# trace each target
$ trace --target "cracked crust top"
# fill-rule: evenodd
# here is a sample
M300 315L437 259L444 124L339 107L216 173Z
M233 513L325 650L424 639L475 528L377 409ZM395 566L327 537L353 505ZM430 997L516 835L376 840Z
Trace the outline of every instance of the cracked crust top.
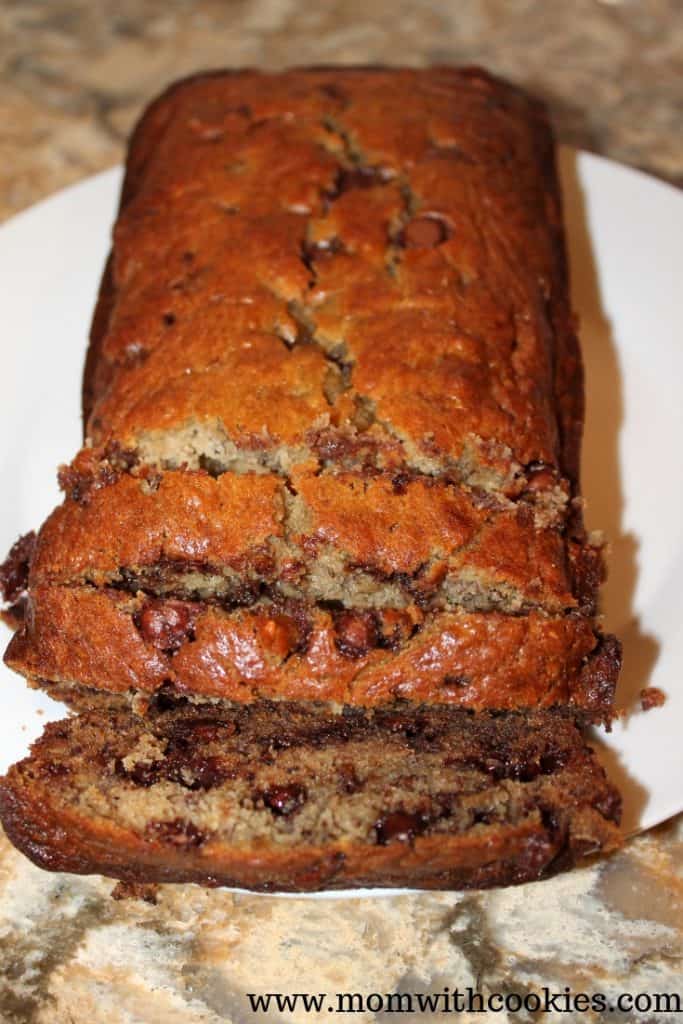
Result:
M478 71L335 70L288 71L277 78L255 72L202 76L175 85L148 110L133 139L110 270L96 322L86 381L86 434L96 446L113 440L153 461L165 433L196 427L217 433L246 457L278 447L309 449L326 429L349 440L364 432L380 461L390 458L427 473L449 472L490 489L519 492L542 466L544 490L576 476L576 434L580 426L580 370L567 307L565 271L551 135L542 108L520 92Z

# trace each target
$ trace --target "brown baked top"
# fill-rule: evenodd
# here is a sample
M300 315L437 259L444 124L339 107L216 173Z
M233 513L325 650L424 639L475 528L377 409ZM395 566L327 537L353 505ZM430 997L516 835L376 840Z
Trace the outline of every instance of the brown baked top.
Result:
M303 446L334 462L360 433L374 457L520 494L542 466L546 488L556 482L556 474L575 477L577 421L580 417L579 363L569 316L552 138L542 107L519 91L478 71L446 69L290 71L275 77L253 72L204 76L176 85L150 108L133 138L122 207L115 231L111 287L114 297L90 375L87 434L97 444L113 440L154 460L185 461L168 433L206 430L245 460L281 462L301 455L287 450Z

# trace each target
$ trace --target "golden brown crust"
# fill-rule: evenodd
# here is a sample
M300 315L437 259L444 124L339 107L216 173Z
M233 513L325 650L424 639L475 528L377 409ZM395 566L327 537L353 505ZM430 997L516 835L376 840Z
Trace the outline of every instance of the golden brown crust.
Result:
M302 440L315 417L331 415L326 402L302 405L294 381L302 382L301 352L267 344L292 325L291 302L313 309L324 343L343 341L351 356L354 392L373 396L379 419L390 422L427 457L461 458L464 445L504 474L533 462L559 466L558 427L554 405L555 330L563 335L557 378L560 391L575 391L576 361L568 322L551 137L541 108L521 93L481 73L469 71L358 71L345 75L336 70L286 72L277 82L253 72L181 82L155 105L134 136L114 255L115 307L97 368L110 385L108 399L93 383L90 390L101 399L93 417L94 435L128 442L136 431L164 427L198 413L204 420L217 415L231 434L249 446L262 427L280 440ZM272 391L253 398L250 416L240 421L236 395L215 396L235 379L231 369L239 365L244 397L252 395L250 374L266 376L271 361L280 409L276 422L271 415ZM428 214L442 219L450 235L433 248L412 243L404 228ZM133 337L145 337L145 359L130 359ZM248 337L260 349L255 365L241 343ZM180 373L193 366L192 380L174 384L176 357ZM306 378L314 380L318 353L308 352ZM227 346L220 324L225 313L234 340ZM201 267L188 266L201 248ZM324 245L337 240L331 257ZM563 434L570 418L562 409ZM338 422L350 422L343 407ZM314 248L302 262L305 245Z
M207 567L228 567L240 570L257 561L271 538L283 537L282 483L275 476L225 474L217 479L200 472L168 472L152 480L123 474L110 485L91 492L86 501L69 500L56 508L42 527L31 569L31 586L87 580L100 584L117 576L119 569L176 562Z

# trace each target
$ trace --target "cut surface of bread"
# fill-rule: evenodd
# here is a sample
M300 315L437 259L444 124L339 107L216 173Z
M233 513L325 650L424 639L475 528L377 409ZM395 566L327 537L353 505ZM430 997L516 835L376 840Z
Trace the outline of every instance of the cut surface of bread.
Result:
M479 714L405 705L374 714L346 708L333 715L321 705L267 704L211 712L184 703L146 716L88 713L49 725L27 759L12 768L0 786L0 811L9 836L35 862L50 869L100 873L139 881L184 881L298 891L354 885L406 885L425 888L476 887L536 880L591 853L618 846L620 801L567 713Z

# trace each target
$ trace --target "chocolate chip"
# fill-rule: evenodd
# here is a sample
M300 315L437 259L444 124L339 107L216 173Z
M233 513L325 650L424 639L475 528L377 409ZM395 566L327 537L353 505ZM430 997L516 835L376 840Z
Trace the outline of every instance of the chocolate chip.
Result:
M209 790L223 783L230 773L226 771L220 758L212 756L195 756L185 763L177 767L173 773L174 781L191 790Z
M103 454L103 459L119 472L127 472L134 468L138 462L138 454L135 449L125 448L117 441L112 441L106 444Z
M277 816L288 816L299 810L306 800L307 794L303 786L293 783L286 785L274 786L261 794L261 798L266 806Z
M123 767L123 762L117 760L115 768L117 774L122 774L125 778L129 779L137 785L146 788L150 787L159 781L164 762L159 760L148 762L138 762L130 769L126 771Z
M377 719L383 729L387 730L392 733L399 733L403 731L404 723L404 718L399 714L391 712L385 713L381 707L377 713Z
M25 622L28 614L29 604L28 595L24 594L15 602L0 611L0 618L13 630L21 628Z
M600 638L597 648L593 651L581 670L577 692L581 697L581 703L584 709L594 710L601 715L609 714L616 684L622 660L621 644L615 636L607 635Z
M559 751L549 751L541 755L539 763L540 774L553 774L565 767L567 760L567 753Z
M414 478L415 474L408 472L399 472L391 480L393 492L398 495L401 495L406 493L408 485Z
M337 181L337 188L339 195L352 189L363 189L373 187L382 182L380 175L379 170L373 167L359 167L352 170L347 169L343 169L338 176Z
M172 683L167 681L163 683L154 695L153 702L155 710L162 711L175 710L181 708L187 708L190 702L186 696L180 695Z
M443 678L443 683L444 687L449 687L462 688L467 687L470 683L470 678L465 675L446 674Z
M130 343L125 347L123 357L123 364L128 369L132 369L141 365L145 362L149 355L149 350L139 342L135 341Z
M475 809L472 816L472 824L489 824L496 818L492 810Z
M414 736L406 735L406 739L410 745L412 750L418 753L423 753L431 751L436 752L440 751L442 735L437 728L425 724Z
M348 102L348 94L340 87L334 83L324 83L319 87L321 92L340 103L345 104Z
M222 741L238 732L238 727L235 722L226 720L199 719L189 722L187 732L193 744L206 744L217 741Z
M28 582L29 565L36 546L36 533L31 531L18 539L12 547L6 559L0 566L0 592L6 601L10 603L16 602L27 588Z
M354 766L349 763L345 763L338 766L339 780L340 780L339 787L342 792L349 794L355 793L362 788L362 784L356 773Z
M523 782L530 782L537 778L542 772L540 760L540 757L536 756L523 760L510 760L506 767L506 777Z
M61 762L49 761L42 767L42 772L48 776L58 778L71 774L71 769L68 765Z
M429 823L425 815L418 813L411 813L398 810L389 813L378 819L374 826L378 844L383 845L393 841L407 842L423 832Z
M180 848L196 847L202 845L207 839L209 835L196 827L192 822L179 818L169 821L150 821L144 830L147 838L156 839Z
M88 472L82 473L77 469L71 466L60 466L58 473L59 488L66 493L67 497L78 503L87 504L92 492L116 482L119 476L118 472L105 462L94 474Z
M505 762L489 756L483 758L481 762L475 766L479 769L485 772L496 780L502 779L508 777L508 768Z
M406 225L399 237L399 243L406 248L434 248L446 241L450 234L449 228L443 218L430 214L425 214L414 218Z
M389 168L378 166L363 166L351 168L340 168L333 186L326 194L326 198L333 201L343 194L354 189L365 189L385 184L395 176L393 171Z
M58 479L60 487L70 499L80 503L87 504L93 492L116 483L120 476L135 466L138 461L137 451L124 448L116 442L110 442L99 455L88 449L81 452L71 465L61 466L58 472Z
M214 478L217 478L225 472L225 467L223 462L208 455L202 453L199 457L199 467L210 476Z
M327 239L322 239L315 242L311 242L307 241L302 244L302 258L307 267L312 270L312 262L333 256L343 251L343 244L338 237L334 237Z
M364 656L367 652L377 646L379 638L376 617L371 611L362 612L344 611L335 615L336 644L341 653L348 657L357 658Z
M197 612L192 605L179 601L159 601L149 601L136 617L136 624L145 642L167 653L175 653L187 639L191 637Z
M541 819L544 826L551 834L555 835L560 832L562 825L561 820L556 809L547 807L541 807Z
M532 462L527 468L527 490L535 492L555 486L558 482L558 475L555 469L551 466L542 462Z

